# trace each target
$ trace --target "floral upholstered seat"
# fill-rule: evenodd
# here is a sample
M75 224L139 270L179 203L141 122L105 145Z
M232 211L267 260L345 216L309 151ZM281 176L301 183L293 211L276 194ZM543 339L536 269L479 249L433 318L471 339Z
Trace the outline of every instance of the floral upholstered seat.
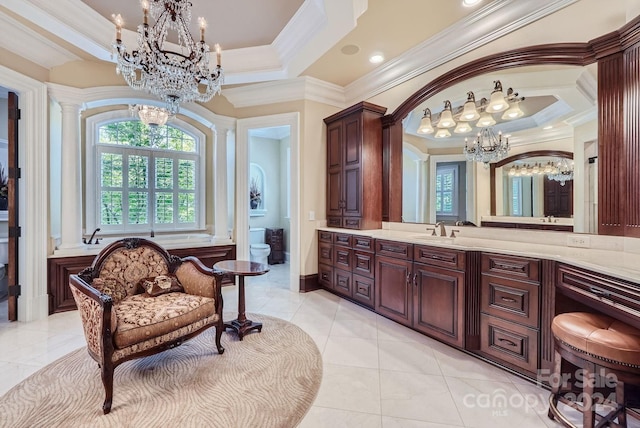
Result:
M216 327L216 349L221 354L225 351L220 342L223 329L222 314L221 275L204 266L196 257L179 258L170 255L162 248L151 241L135 238L127 238L110 244L95 258L93 264L78 274L70 276L70 286L81 316L89 354L97 361L102 371L102 378L105 390L104 414L111 410L113 390L113 372L116 366L125 361L163 351L176 346L212 326Z

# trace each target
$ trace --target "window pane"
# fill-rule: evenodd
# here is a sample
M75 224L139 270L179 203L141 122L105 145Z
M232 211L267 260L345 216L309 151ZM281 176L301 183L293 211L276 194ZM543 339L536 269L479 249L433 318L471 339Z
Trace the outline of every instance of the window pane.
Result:
M173 193L156 193L156 200L155 223L162 224L173 223Z
M129 213L128 218L129 224L147 224L148 222L147 212L148 198L148 193L144 192L130 192L128 196L128 205Z
M442 190L442 174L437 174L436 177L436 191L438 191L438 192Z
M156 158L155 167L155 187L158 189L173 189L173 159L167 158Z
M195 190L195 172L196 166L195 161L191 160L179 160L178 175L178 188L182 190Z
M148 187L148 157L144 156L137 156L129 156L128 161L129 159L128 179L130 188L134 188L145 189Z
M442 212L447 213L452 213L453 211L453 196L452 192L443 192L442 197Z
M183 138L182 151L189 152L195 152L196 148L195 139L189 135L185 133L183 133Z
M436 196L436 210L437 212L441 212L442 210L442 195L441 193L437 193Z
M191 223L195 222L195 194L191 193L180 193L179 196L179 206L178 221L181 223Z
M103 191L101 195L101 223L107 225L118 225L123 224L122 219L122 192L118 191Z
M101 153L101 179L102 177L101 186L104 187L122 187L123 183L123 159L121 154L105 153Z

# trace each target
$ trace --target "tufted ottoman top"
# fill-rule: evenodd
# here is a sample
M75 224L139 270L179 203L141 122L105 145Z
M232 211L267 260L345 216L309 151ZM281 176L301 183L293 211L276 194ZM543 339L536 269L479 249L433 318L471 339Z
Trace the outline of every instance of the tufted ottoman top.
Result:
M552 321L552 332L556 338L581 351L600 359L609 360L640 368L640 330L607 316L597 314L576 312L557 315Z

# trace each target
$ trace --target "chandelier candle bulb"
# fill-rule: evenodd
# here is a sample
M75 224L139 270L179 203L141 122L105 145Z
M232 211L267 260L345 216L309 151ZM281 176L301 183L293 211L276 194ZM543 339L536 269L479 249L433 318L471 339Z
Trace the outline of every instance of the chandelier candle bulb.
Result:
M216 43L214 46L214 47L216 54L217 62L217 66L220 67L221 65L221 49L220 45Z
M200 17L199 16L198 21L200 28L200 34L201 42L205 43L204 42L204 36L207 25L206 19L204 17Z
M121 40L121 31L123 23L123 20L120 14L116 14L118 15L112 15L113 18L116 26L116 39L117 41Z
M148 24L148 20L149 4L148 0L141 0L140 3L143 10L143 23L146 27Z

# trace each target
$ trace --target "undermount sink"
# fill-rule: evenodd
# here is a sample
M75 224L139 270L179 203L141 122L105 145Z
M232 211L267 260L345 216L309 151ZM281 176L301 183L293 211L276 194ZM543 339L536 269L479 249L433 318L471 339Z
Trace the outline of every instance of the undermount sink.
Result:
M424 233L426 234L421 234L413 235L409 238L413 239L417 239L421 240L437 242L444 243L453 243L454 239L449 237L433 235L429 233Z

